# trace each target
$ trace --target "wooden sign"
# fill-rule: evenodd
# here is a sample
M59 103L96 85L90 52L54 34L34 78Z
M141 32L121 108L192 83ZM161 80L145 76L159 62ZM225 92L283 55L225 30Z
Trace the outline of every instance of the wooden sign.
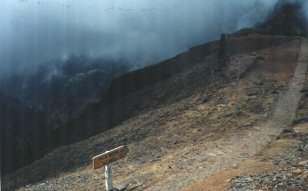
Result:
M121 146L119 147L118 147L109 151L107 151L104 153L96 156L92 158L93 164L93 169L97 169L109 164L118 160L125 157L129 150L127 146Z

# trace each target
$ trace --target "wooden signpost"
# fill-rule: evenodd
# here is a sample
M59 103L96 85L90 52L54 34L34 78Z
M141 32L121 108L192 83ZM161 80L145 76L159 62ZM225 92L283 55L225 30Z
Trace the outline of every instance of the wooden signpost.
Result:
M93 169L97 169L103 167L104 165L105 173L105 181L106 191L111 191L113 190L112 179L112 172L111 168L110 163L114 162L126 156L129 150L127 146L121 146L119 147L118 147L109 151L107 151L102 154L96 156L92 158L93 164Z

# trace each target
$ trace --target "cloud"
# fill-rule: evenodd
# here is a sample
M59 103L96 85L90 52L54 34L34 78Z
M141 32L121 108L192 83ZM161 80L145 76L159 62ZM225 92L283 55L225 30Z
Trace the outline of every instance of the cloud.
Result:
M307 19L308 19L308 1L305 1L303 8L303 11Z
M41 63L54 58L66 58L72 54L78 55L82 54L94 57L102 56L115 59L125 59L137 67L154 63L172 56L194 45L203 43L216 38L223 32L232 32L243 27L251 27L265 19L267 15L273 8L277 0L170 0L89 0L85 1L81 0L5 0L0 7L0 22L1 26L0 33L0 68L2 72L31 70Z

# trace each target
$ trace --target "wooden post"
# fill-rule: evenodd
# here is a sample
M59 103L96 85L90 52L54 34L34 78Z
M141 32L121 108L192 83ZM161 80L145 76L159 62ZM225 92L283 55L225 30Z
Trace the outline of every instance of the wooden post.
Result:
M118 147L109 151L107 151L102 154L96 156L92 158L93 164L93 169L97 169L103 167L104 165L105 175L105 183L106 191L113 191L112 175L112 171L110 163L111 163L125 157L129 150L127 146L121 146L119 147Z
M106 165L104 166L105 172L105 183L106 191L113 191L112 175L112 170L110 165Z

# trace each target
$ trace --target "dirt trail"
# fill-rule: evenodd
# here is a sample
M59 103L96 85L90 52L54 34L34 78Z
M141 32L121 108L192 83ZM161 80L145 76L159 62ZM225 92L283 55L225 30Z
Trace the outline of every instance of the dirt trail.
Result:
M198 149L196 149L192 148L192 152L186 154L179 162L183 162L186 164L186 168L173 174L171 174L163 178L163 180L154 183L145 190L182 190L185 186L190 185L202 180L220 170L232 167L236 167L240 162L251 157L262 150L267 145L277 136L279 135L282 129L292 124L299 101L301 96L300 92L303 88L305 77L307 72L308 56L308 40L303 39L299 56L298 63L293 79L288 91L283 95L279 99L275 110L272 119L264 125L246 130L232 135L226 141L217 141L212 148L208 149L203 152L198 152ZM202 147L199 143L196 147Z
M300 91L303 89L306 76L307 72L308 52L308 41L307 39L303 39L301 49L299 55L298 65L295 71L293 81L288 91L279 101L275 112L272 121L272 126L289 126L293 122L299 101L301 97L301 95Z

